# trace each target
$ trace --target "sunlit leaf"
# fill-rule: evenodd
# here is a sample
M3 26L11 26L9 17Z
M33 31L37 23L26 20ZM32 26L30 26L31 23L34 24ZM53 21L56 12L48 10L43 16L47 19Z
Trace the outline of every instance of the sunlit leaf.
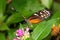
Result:
M45 7L50 9L52 6L53 0L41 0L41 2Z
M46 37L48 36L51 31L51 28L53 24L58 23L58 22L56 21L60 19L51 19L53 20L45 21L44 21L36 26L37 27L33 30L32 34L32 38L35 40L41 40Z

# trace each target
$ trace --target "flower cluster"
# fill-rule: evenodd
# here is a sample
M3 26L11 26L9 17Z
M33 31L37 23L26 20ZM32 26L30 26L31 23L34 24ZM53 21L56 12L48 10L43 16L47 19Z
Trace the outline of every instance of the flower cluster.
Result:
M60 34L60 23L57 27L55 24L52 26L52 33L51 31L52 36L56 36Z
M30 37L29 28L26 28L25 32L23 28L21 29L16 30L16 37L12 40L25 40Z

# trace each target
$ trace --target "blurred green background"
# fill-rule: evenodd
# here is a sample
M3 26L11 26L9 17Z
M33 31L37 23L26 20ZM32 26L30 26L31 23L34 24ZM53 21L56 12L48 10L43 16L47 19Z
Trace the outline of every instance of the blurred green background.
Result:
M29 26L29 29L30 27L32 31L31 34L31 38L27 39L28 40L51 40L51 34L50 36L51 30L51 28L53 24L57 24L56 25L60 23L60 1L58 0L11 0L11 2L8 0L0 0L0 40L13 40L13 39L15 35L14 33L16 29L21 28L19 27L25 28L23 27ZM32 24L33 26L32 28L29 23L28 25L24 20L23 16L25 16L27 19L36 12L40 10L42 10L46 8L50 10L51 10L51 14L53 15L49 16L51 17L41 22L36 24ZM20 26L21 23L22 26ZM7 3L8 2L10 3Z

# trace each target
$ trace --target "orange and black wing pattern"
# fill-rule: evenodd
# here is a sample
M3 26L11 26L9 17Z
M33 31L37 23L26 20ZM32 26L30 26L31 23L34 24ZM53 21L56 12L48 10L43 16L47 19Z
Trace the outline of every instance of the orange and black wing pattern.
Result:
M45 9L43 10L39 10L41 11L36 12L31 16L30 17L28 20L30 23L38 23L48 18L49 16L50 18L51 12L49 10Z

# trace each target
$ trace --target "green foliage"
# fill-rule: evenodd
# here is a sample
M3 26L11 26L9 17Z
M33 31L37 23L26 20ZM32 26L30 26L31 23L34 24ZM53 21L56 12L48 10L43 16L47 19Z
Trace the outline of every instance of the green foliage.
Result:
M0 0L0 15L2 16L5 10L6 4L6 0Z
M21 28L25 27L21 24L18 26Z
M41 40L47 36L47 34L48 36L51 31L51 28L53 24L57 23L57 20L60 20L60 19L54 19L47 21L43 21L42 23L38 24L32 33L32 38L35 40Z
M8 31L8 40L13 40L15 36L15 30L17 29L12 29Z
M56 12L60 10L60 3L55 2L53 3L53 7L54 13L56 10Z
M51 8L53 1L54 0L41 0L41 3L46 7L49 9Z
M8 35L8 39L7 37L8 40L13 40L14 36L15 38L15 33L16 29L22 28L26 28L27 26L33 31L29 32L31 33L30 38L26 39L29 40L40 40L44 39L45 40L44 38L46 38L46 40L48 40L48 38L47 37L52 35L48 35L50 34L52 25L55 24L57 25L60 24L60 3L54 2L52 1L54 0L11 0L13 1L9 4L6 3L6 0L0 0L0 37L1 35L0 40L5 40ZM32 24L31 25L23 20L25 19L23 18L26 17L27 19L36 12L40 10L46 9L45 8L49 9L52 8L51 13L52 14L50 19L49 17L48 19L36 24ZM5 33L7 33L6 37L5 38ZM13 6L14 9L12 9ZM30 26L32 25L33 27ZM5 32L6 31L8 32ZM23 17L23 16L24 16L24 17Z
M4 21L5 17L4 15L3 17L3 15L5 11L6 4L6 0L1 0L0 3L0 24Z
M27 18L37 11L40 10L44 9L45 7L40 4L38 0L16 0L18 1L14 0L13 0L11 4L10 5L10 6L14 5L13 6L17 12L16 13L12 13L14 14L10 16L7 21L7 24L15 23L23 21L24 18L22 17L25 16Z
M8 26L4 23L3 22L0 26L0 31L9 30Z
M5 34L4 33L0 33L0 40L5 40L6 38L5 39Z

